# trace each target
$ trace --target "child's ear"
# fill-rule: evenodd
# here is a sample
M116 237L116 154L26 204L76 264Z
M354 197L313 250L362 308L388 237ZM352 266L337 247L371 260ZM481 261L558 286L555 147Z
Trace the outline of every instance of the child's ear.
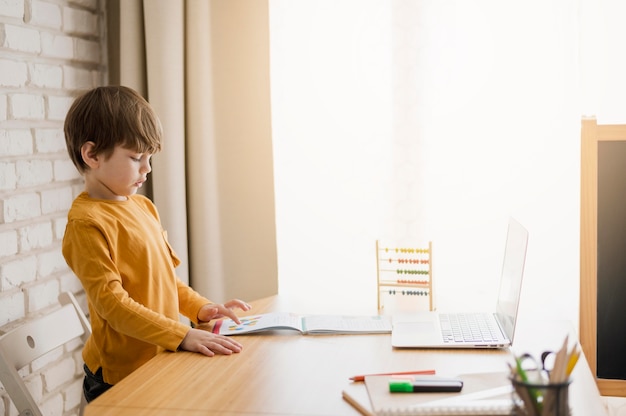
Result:
M98 155L94 152L95 143L89 141L84 143L81 147L81 155L84 162L92 169L97 168L99 161Z

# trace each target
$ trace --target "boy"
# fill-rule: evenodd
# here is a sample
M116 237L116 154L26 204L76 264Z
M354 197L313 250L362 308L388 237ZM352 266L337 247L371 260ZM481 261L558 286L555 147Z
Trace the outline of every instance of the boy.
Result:
M64 125L67 148L71 159L84 178L85 190L75 199L69 212L62 250L67 263L80 280L87 294L92 332L82 351L85 364L84 392L87 401L91 401L161 351L178 349L201 353L208 356L241 352L242 345L233 339L190 327L179 321L179 312L196 324L226 316L238 321L233 309L249 310L251 306L238 299L217 305L198 294L175 275L175 268L180 262L168 242L156 208L149 199L136 193L151 172L150 160L152 155L161 150L162 132L160 122L150 105L134 90L120 86L109 86L94 89L77 98L69 110Z

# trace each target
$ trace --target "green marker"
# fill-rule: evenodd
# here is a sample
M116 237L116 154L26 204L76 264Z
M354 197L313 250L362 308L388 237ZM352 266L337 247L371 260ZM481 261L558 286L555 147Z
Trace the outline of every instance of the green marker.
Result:
M389 380L389 391L392 392L404 393L423 392L457 392L461 391L463 384L462 380L454 379L427 378L410 380L394 379Z

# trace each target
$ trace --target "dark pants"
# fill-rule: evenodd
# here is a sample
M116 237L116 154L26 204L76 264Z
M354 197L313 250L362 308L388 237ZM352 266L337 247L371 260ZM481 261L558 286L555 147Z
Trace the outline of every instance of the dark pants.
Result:
M85 376L83 384L83 390L85 398L88 403L90 402L112 387L112 385L105 383L103 379L102 372L102 368L98 369L95 374L90 371L88 367L85 365L82 367L84 368Z

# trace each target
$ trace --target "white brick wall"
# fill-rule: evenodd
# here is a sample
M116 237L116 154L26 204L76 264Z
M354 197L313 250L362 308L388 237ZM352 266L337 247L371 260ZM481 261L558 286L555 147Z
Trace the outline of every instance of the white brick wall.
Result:
M104 0L0 0L0 334L35 316L57 307L57 294L68 290L81 295L82 289L79 282L66 265L61 253L61 244L68 210L74 197L82 190L82 180L67 155L63 133L63 120L77 92L106 83L106 65L104 32ZM76 415L82 394L82 345L78 339L19 371L46 415ZM0 384L0 416L12 416L17 413Z

